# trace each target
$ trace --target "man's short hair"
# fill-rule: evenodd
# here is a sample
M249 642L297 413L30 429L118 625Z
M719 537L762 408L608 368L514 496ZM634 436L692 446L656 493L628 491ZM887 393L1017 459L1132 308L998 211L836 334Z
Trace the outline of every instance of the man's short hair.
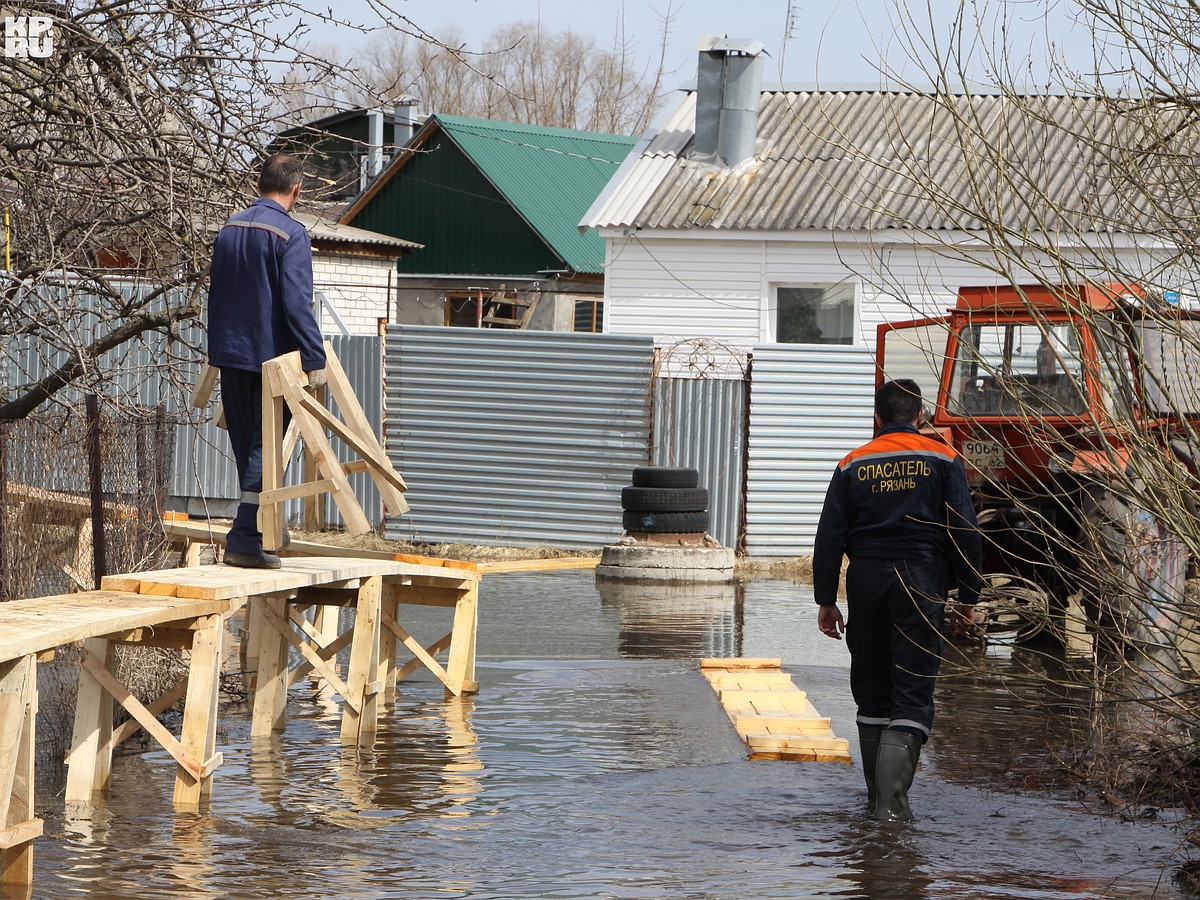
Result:
M258 188L261 195L278 194L286 194L297 184L303 181L303 164L298 158L283 153L277 153L270 156L263 162L258 179Z
M913 379L897 379L883 384L876 390L874 405L875 412L884 424L895 422L915 423L919 418L922 407L922 398L919 385Z

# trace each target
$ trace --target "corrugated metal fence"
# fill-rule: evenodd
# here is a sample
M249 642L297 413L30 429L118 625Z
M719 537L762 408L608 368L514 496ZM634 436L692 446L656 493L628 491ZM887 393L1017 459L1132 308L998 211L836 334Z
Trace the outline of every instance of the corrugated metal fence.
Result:
M647 464L695 466L711 493L710 532L725 545L737 546L744 502L745 549L754 556L787 556L810 552L830 471L840 457L871 435L872 361L864 349L760 344L754 348L749 384L737 379L654 378L653 342L650 337L393 326L386 339L341 335L331 340L371 423L384 436L388 454L409 483L410 515L386 522L386 535L392 539L594 548L621 537L620 493L634 467ZM177 341L156 334L111 354L100 368L106 377L85 388L149 406L163 403L178 421L173 486L174 506L195 514L230 515L235 507L236 477L225 436L186 404L198 367L192 346L202 347L203 330L193 323ZM9 388L45 375L62 360L33 345L9 339L0 376ZM351 479L370 521L383 522L381 502L367 475L359 473ZM59 402L79 404L78 390L61 394ZM326 502L330 522L341 521L332 502ZM337 440L340 459L351 458Z
M751 556L794 556L811 552L825 492L834 467L846 453L872 436L874 366L866 349L839 346L761 345L753 349L751 368L751 396L749 416L749 453L746 500L746 549Z
M411 514L387 527L388 538L444 542L496 543L520 546L547 544L568 548L597 547L621 537L620 488L628 483L630 470L649 460L648 433L653 344L650 337L404 326L388 329L386 425L388 455L407 481Z
M708 487L710 494L710 534L725 546L737 546L743 478L745 382L740 379L702 379L658 378L655 383L652 464L658 466L682 466L696 468L700 474L700 487Z

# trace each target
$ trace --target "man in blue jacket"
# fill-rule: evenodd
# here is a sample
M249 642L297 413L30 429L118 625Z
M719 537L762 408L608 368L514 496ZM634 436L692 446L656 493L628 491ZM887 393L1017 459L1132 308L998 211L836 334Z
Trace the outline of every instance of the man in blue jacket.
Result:
M281 563L274 547L264 550L257 522L262 475L262 364L271 358L297 350L312 385L324 384L326 358L321 333L313 312L313 277L311 242L305 228L289 215L298 198L303 178L301 161L281 153L265 159L258 178L259 197L250 207L232 216L216 235L207 302L209 363L221 371L221 397L242 493L238 510L227 539L225 564L255 568L279 568Z
M949 576L958 584L958 606L950 626L959 632L970 623L979 594L982 545L963 462L953 447L920 433L921 393L915 381L905 379L884 383L875 394L876 438L846 455L832 475L818 527L813 556L815 601L820 605L818 624L823 633L839 640L844 630L851 655L851 689L854 696L868 798L877 820L911 821L908 796L922 745L929 735L934 718L934 688L943 650L942 627ZM850 559L845 581L849 618L844 622L836 600L843 554Z

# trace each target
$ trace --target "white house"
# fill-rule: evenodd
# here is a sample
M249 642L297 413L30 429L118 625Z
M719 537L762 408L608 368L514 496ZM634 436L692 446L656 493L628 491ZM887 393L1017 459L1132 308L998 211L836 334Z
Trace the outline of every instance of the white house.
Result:
M684 90L660 127L643 137L579 225L598 228L606 241L604 331L653 335L663 347L684 339L707 338L745 349L757 343L849 344L873 348L876 325L942 311L953 302L959 287L1036 280L1142 280L1156 269L1156 243L1137 233L1138 198L1116 184L1097 135L1123 126L1101 99L1060 95L1029 96L1018 102L995 91L964 90L956 94L858 88L761 89L761 43L712 38L701 45L697 89ZM1037 248L1055 247L1055 259Z

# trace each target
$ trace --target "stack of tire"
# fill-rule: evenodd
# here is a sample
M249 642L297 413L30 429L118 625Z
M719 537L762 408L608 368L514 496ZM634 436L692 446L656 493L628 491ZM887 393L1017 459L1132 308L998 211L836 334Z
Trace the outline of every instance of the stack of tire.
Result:
M693 468L655 467L637 467L632 472L632 485L622 488L623 528L631 534L673 534L704 535L709 528L709 490L698 487L699 473Z

